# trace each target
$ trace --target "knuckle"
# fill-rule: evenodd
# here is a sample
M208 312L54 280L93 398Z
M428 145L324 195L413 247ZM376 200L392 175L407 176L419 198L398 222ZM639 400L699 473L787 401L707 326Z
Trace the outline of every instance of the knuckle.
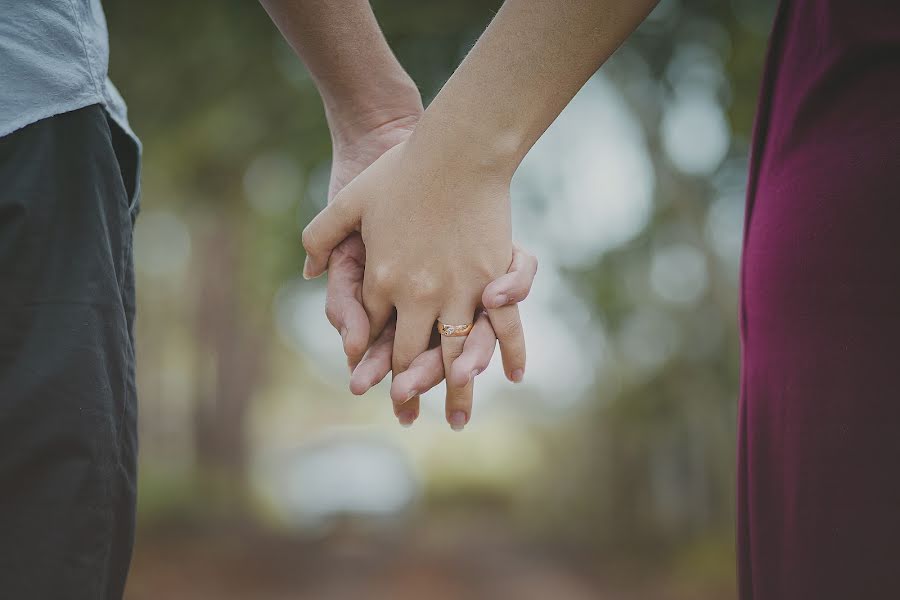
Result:
M502 259L499 261L497 255L490 255L471 256L463 263L446 275L456 278L460 281L471 282L473 286L478 287L480 291L487 285L506 274L510 264L504 264ZM451 279L450 284L454 283ZM465 273L464 277L461 273Z
M316 243L316 235L312 223L304 228L301 234L301 244L308 253L314 252Z
M328 320L335 328L339 328L342 320L342 312L339 305L340 303L332 298L326 298L325 309L325 315Z
M511 288L507 290L505 294L507 298L506 304L503 306L511 306L516 304L520 302L522 298L519 289Z
M379 264L373 268L370 274L368 274L369 281L373 289L379 291L387 291L393 289L396 278L396 270L394 266L390 264Z
M342 191L337 194L329 205L327 209L331 211L334 216L343 221L349 217L350 197L346 192Z
M417 273L409 278L407 289L408 296L414 301L419 302L428 301L436 298L441 295L441 284L440 279L429 273Z
M511 339L516 339L522 336L523 330L521 322L517 315L509 315L499 319L499 324L494 319L495 326L504 338L508 341Z
M407 399L407 391L405 388L409 386L401 386L396 382L399 381L395 378L391 386L390 391L390 396L393 403L398 405L404 403Z
M349 335L345 344L345 350L350 358L360 359L365 353L366 349L364 341L355 338Z
M476 279L486 284L505 274L509 265L505 266L496 261L492 261L487 259L483 259L478 261L474 266L474 274Z
M490 361L490 357L487 353L483 353L478 355L473 362L473 368L483 371L488 368Z
M530 287L526 282L519 286L516 286L509 290L508 298L509 297L511 303L517 303L521 302L526 299L530 292Z
M335 194L327 208L330 210L342 210L350 201L351 194L350 196L346 187L344 187Z
M462 355L463 351L463 344L447 344L443 347L442 352L447 363L447 364L452 366L452 363L458 359Z
M434 290L429 288L412 287L406 294L411 301L416 304L430 304L438 297Z
M524 263L531 265L537 265L538 260L536 255L522 248L518 248L518 251L523 260Z
M413 354L406 349L395 349L395 350L392 360L392 370L396 376L408 370L415 357Z
M356 248L354 246L354 241L351 236L343 240L337 245L334 248L332 252L332 261L342 261L355 259Z

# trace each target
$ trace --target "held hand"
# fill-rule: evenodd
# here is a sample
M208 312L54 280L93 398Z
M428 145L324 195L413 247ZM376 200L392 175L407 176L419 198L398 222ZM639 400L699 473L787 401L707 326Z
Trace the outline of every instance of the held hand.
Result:
M406 370L393 379L390 392L400 423L408 427L418 416L418 406L405 400L415 393L422 394L439 384L444 378L444 368L440 345L436 345L415 358ZM494 331L491 320L482 312L465 341L463 353L454 361L447 379L455 386L461 388L487 368L492 358L498 336ZM482 296L482 302L488 309L515 308L515 303L523 301L528 295L536 273L537 259L514 245L512 265L509 272L487 286ZM354 394L361 395L378 383L391 371L395 324L392 320L367 352L352 374L350 388ZM512 347L504 345L502 351L505 370L509 373L524 367L525 354L519 354L518 348L514 343ZM450 425L459 429L458 423L465 424L465 420L454 422L454 416L450 414ZM512 339L508 332L503 339Z
M486 285L509 270L512 257L509 206L509 177L478 166L460 167L465 161L448 161L425 140L409 140L393 147L348 185L304 231L303 239L308 255L304 276L317 276L326 269L332 250L350 234L360 230L366 250L366 264L361 296L370 322L369 340L377 340L396 310L397 325L393 346L392 369L396 378L407 369L414 359L427 350L436 319L451 325L472 323ZM524 363L524 341L516 307L507 306L490 310L504 352L508 378L520 380ZM464 425L471 412L472 385L470 381L461 386L448 381L447 418L455 427ZM444 371L451 374L451 364L463 351L465 337L442 337L441 342ZM418 390L410 390L407 408L417 408Z
M328 264L329 272L326 301L326 316L341 335L350 370L354 369L369 346L369 320L362 303L362 288L366 257L366 249L359 234L355 233L345 238L335 247ZM359 133L349 134L343 131L334 136L334 149L328 197L330 203L337 193L386 151L409 137L422 112L421 104L413 104L392 119Z

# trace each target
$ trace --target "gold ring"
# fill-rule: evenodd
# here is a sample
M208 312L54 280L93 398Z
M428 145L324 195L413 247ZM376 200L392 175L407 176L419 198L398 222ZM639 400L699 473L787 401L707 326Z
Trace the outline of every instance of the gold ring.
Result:
M441 335L447 337L460 337L468 335L474 324L471 323L459 325L447 325L439 321L437 321L438 330Z

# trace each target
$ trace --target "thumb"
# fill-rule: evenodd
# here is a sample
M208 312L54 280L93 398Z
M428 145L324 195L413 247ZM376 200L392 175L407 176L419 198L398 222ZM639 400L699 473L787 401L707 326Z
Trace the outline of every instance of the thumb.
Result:
M344 194L339 193L332 202L313 219L302 232L302 244L307 254L303 272L304 279L316 278L326 271L332 250L349 235L358 229L359 221L359 214L356 203Z

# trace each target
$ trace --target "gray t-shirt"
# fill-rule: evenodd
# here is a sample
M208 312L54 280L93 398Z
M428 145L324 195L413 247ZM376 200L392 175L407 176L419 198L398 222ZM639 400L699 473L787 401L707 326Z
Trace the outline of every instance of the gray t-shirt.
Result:
M107 26L100 0L0 0L0 137L44 118L96 104L102 105L113 119L135 142L139 151L141 146L128 123L125 103L107 76L109 53Z

